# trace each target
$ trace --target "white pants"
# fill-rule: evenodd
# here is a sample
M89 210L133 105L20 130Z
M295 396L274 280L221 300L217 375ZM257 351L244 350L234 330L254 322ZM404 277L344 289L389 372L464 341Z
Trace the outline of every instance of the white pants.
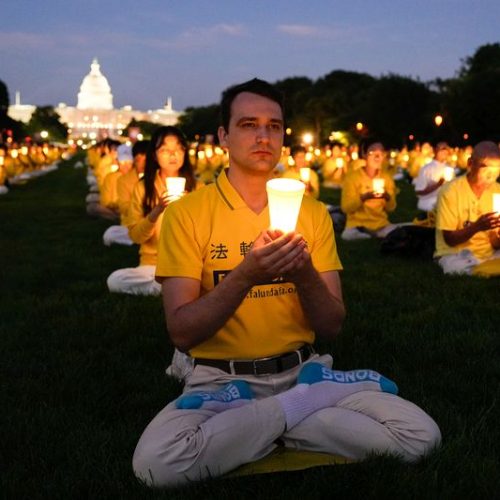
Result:
M114 225L107 228L103 235L103 241L104 245L109 246L114 243L121 245L131 246L134 242L130 239L127 226Z
M356 227L345 228L341 235L341 238L348 241L353 240L365 239L369 239L373 237L379 238L383 238L398 226L397 224L389 224L375 231L370 230L364 231L360 230Z
M133 268L125 268L114 271L107 279L107 284L110 292L131 294L134 295L161 295L161 285L154 280L156 266L150 265L144 265Z
M500 250L495 251L493 255L488 259L481 260L474 256L471 250L465 249L457 253L443 256L437 259L437 261L445 274L462 274L471 275L474 267L482 262L500 257Z
M187 378L184 393L201 390L216 390L232 380L243 379L250 383L256 399L249 404L219 413L205 409L192 410L176 409L175 402L169 403L150 423L139 440L133 458L133 468L137 477L151 486L169 487L222 475L243 464L255 461L267 455L278 446L275 441L279 438L285 446L294 449L329 453L356 460L365 459L370 452L390 453L398 455L408 462L416 461L441 442L441 435L436 423L422 410L412 403L391 394L369 391L358 392L339 401L337 405L313 413L289 431L285 431L285 416L280 404L274 396L294 386L301 366L276 375L264 376L233 376L215 368L197 365ZM311 359L331 367L332 357L314 355Z

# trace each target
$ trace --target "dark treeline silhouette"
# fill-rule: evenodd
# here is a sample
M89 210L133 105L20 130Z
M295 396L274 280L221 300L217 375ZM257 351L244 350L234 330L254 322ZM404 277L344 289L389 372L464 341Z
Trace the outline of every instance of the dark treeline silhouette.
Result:
M343 131L353 140L376 138L389 147L397 147L414 142L447 140L456 146L485 139L500 141L500 128L495 124L500 113L500 42L479 47L473 55L464 59L454 78L424 82L412 78L394 74L383 75L377 78L365 73L335 70L316 80L301 76L287 78L274 83L285 93L286 107L286 124L292 131L291 140L306 131L314 132L318 144L325 144L333 131ZM215 135L218 123L218 106L188 107L181 117L179 125L191 140L208 134ZM438 126L435 121L436 115L441 115L444 121Z

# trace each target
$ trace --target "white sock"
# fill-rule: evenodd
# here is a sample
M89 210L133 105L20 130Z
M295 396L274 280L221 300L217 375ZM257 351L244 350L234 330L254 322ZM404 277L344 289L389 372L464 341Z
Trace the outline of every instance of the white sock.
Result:
M183 395L176 400L176 407L179 409L197 409L202 408L219 412L238 407L248 403L253 399L253 393L248 382L241 380L234 380L226 385L218 391L206 391L190 393Z
M334 406L340 400L354 393L367 390L397 394L398 389L395 383L372 370L357 370L344 372L329 369L318 363L306 363L301 370L295 387L276 396L285 413L288 431L305 418L321 409Z

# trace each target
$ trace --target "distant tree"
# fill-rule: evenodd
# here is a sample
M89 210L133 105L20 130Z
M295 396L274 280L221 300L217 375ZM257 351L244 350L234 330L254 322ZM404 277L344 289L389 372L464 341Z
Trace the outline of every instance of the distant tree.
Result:
M160 127L160 124L147 121L143 120L136 120L133 117L122 133L126 136L129 136L131 129L138 129L143 136L144 140L149 140L156 129Z
M219 123L219 105L215 104L211 105L198 107L188 107L179 118L178 122L178 126L190 140L197 140L211 134L216 140Z
M459 76L464 77L482 73L486 71L493 71L500 70L500 43L495 43L493 44L486 44L479 47L473 55L466 58L462 61L463 63L459 71Z
M6 114L10 103L9 98L8 88L4 82L0 80L0 115L5 114Z
M39 139L42 131L47 131L49 135L48 136L50 141L64 141L67 139L68 131L67 127L62 123L61 123L59 114L55 111L53 106L42 106L36 108L31 117L27 125L27 131L34 139Z
M22 139L26 133L24 124L21 122L13 119L7 114L10 102L9 97L8 89L4 82L0 80L0 142L5 141L8 137L12 137L13 140L18 141Z
M435 111L438 107L439 97L437 93L429 89L427 85L407 77L391 74L376 80L366 100L364 114L369 135L383 142L386 147L400 147L408 136L412 133L418 141L429 141L435 138L435 126L433 120Z
M449 121L453 128L455 137L458 141L462 139L464 132L468 134L469 141L474 142L489 139L495 141L500 141L500 129L498 125L498 118L500 114L500 43L480 46L473 55L465 59L457 77L446 81L443 87L443 102L449 116Z

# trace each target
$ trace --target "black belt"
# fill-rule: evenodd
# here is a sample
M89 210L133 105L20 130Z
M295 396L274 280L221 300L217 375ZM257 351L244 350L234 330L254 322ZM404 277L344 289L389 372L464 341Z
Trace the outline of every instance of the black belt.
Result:
M248 360L225 360L198 358L194 358L194 365L202 365L214 367L231 374L236 375L263 375L276 374L290 369L300 364L308 359L315 351L313 347L307 344L302 347L298 350L271 357Z

